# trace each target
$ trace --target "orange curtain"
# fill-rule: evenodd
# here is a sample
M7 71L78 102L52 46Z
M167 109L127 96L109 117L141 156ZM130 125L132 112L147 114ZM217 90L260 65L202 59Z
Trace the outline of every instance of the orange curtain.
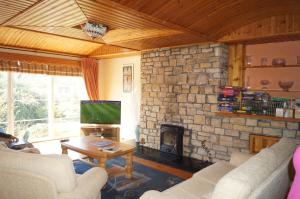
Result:
M99 100L98 81L98 65L96 60L92 58L84 58L82 61L82 71L86 87L88 96L89 96L90 100Z

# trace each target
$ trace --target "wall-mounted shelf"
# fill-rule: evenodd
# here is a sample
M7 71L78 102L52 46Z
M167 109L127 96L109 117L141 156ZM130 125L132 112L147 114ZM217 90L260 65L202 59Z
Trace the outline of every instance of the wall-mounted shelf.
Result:
M265 66L260 65L258 66L245 66L243 67L244 69L249 68L281 68L296 67L300 67L300 65L263 65Z
M218 116L235 117L250 118L255 119L270 120L279 121L296 122L300 122L300 119L292 118L277 117L273 116L259 115L243 114L238 113L224 112L217 112L216 115Z
M300 92L300 90L293 90L285 91L281 89L249 89L249 91L257 92L258 91L265 91L280 92Z

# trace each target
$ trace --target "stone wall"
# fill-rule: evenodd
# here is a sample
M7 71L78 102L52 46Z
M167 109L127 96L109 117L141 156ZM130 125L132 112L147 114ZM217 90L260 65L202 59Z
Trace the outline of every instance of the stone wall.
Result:
M249 151L249 134L252 133L281 136L295 137L300 136L300 131L298 131L298 123L259 120L253 119L221 117L214 114L217 112L217 94L219 86L226 84L227 75L226 71L227 57L228 52L226 46L221 44L211 44L209 45L193 45L180 47L156 49L142 52L141 67L142 98L141 101L141 137L145 138L147 146L154 148L159 149L160 139L160 124L174 124L184 126L185 130L184 137L184 155L200 159L207 159L207 153L202 146L202 142L206 139L206 145L209 149L214 161L223 159L228 160L232 151Z

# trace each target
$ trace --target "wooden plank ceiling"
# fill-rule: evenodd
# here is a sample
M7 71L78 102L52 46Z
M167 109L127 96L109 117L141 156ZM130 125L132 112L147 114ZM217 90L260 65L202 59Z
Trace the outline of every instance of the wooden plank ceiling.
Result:
M39 50L84 56L101 57L107 57L111 55L131 53L146 49L204 42L220 42L231 43L235 42L256 43L300 39L300 0L222 0L115 0L0 0L0 46L12 47ZM88 21L100 23L109 26L109 31L105 36L93 40L77 27Z

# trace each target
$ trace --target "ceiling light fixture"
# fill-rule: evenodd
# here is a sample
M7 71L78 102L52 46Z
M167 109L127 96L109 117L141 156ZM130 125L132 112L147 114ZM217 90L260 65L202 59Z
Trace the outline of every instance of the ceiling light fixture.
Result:
M107 32L108 31L108 27L102 24L98 24L89 22L85 22L87 23L81 25L82 30L93 39L95 39L99 37L103 37Z

